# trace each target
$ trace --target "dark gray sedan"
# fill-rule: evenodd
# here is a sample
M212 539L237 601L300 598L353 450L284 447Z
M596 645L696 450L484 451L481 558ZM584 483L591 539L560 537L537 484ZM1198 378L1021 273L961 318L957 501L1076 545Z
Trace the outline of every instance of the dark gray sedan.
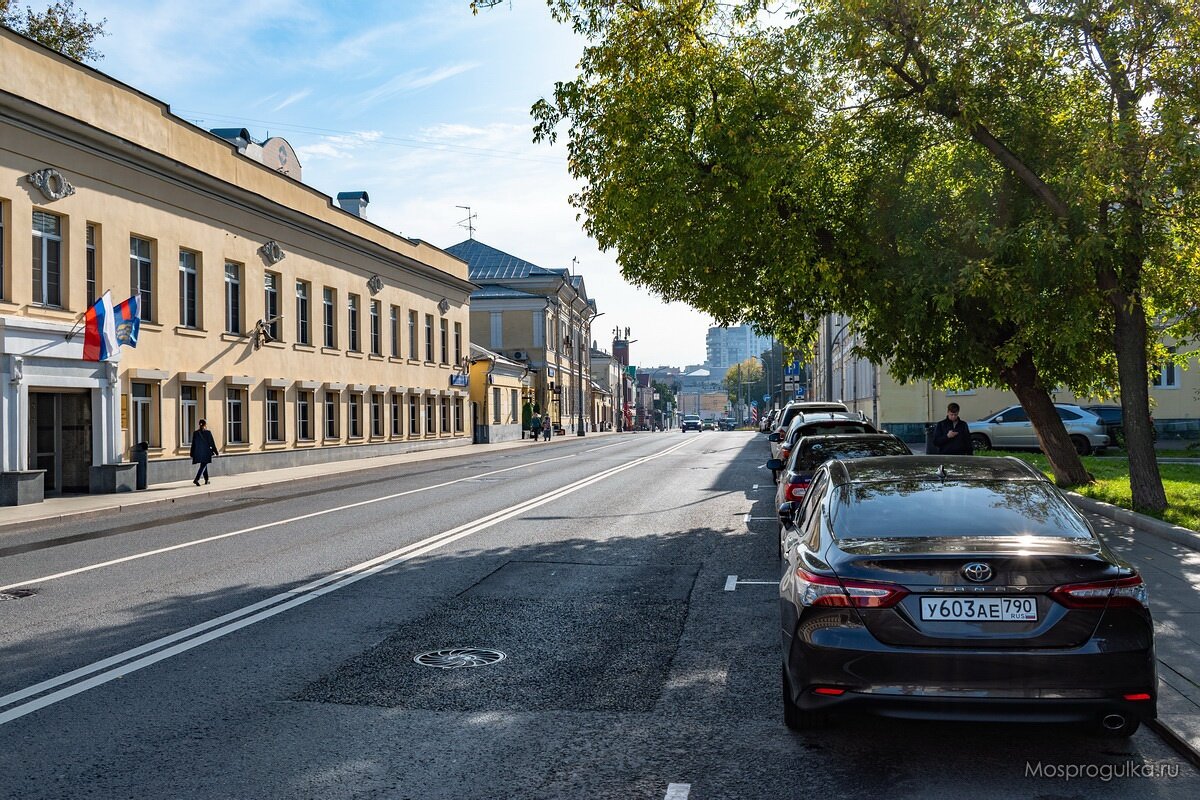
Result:
M1082 722L1107 735L1127 736L1156 714L1157 687L1152 624L1144 581L1132 567L1110 552L1061 492L1036 471L1017 459L943 456L894 456L829 462L817 470L785 540L785 569L780 585L783 650L783 700L785 720L794 730L824 723L831 714L863 712L887 716L949 720Z

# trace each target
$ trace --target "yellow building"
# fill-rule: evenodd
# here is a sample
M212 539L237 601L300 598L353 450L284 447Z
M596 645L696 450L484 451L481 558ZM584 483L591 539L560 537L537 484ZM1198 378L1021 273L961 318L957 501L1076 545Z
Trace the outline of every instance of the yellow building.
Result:
M0 291L0 470L10 482L40 479L45 492L127 490L132 445L148 444L150 483L191 477L189 442L198 419L206 418L222 453L221 474L459 444L468 441L465 374L470 337L467 264L436 247L400 236L365 220L366 192L343 192L338 202L302 183L295 154L281 138L256 143L241 129L207 132L173 115L166 104L0 27ZM82 361L83 334L72 335L85 309L107 289L116 302L138 293L143 317L138 343L106 362Z
M527 365L512 360L472 343L470 349L469 391L474 412L473 425L475 441L490 443L523 439L523 407L532 397L530 378L532 374Z

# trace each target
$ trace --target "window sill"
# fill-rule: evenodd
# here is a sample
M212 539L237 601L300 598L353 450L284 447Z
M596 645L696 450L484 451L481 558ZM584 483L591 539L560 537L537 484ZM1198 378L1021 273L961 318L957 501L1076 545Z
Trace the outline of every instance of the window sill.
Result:
M323 447L324 446L337 445L341 443L341 438L324 438L321 443Z
M392 356L387 359L390 363L404 363L405 359L396 356Z
M440 363L439 366L440 369L448 370L451 369L451 365L448 363Z
M352 350L348 350L343 353L347 357L359 359L363 359L364 355L361 351Z
M377 354L370 354L366 357L372 361L381 362L385 360L384 356Z
M263 447L264 451L274 451L284 449L289 445L286 441L267 441Z
M422 363L417 359L409 357L406 362L410 365L418 366Z
M225 332L220 335L220 340L226 342L244 342L249 341L250 337L248 335L236 333Z
M325 354L334 355L340 355L342 351L336 348L326 347L321 347L321 353Z
M207 331L202 329L179 325L174 327L174 334L182 336L196 338L207 338Z
M315 352L316 348L314 346L298 343L292 344L292 349L296 351L305 352Z
M278 341L264 341L259 345L264 348L282 350L287 348L286 343Z
M139 331L145 330L155 332L161 332L165 327L160 323L144 319L140 322Z
M250 451L251 444L247 442L230 442L225 444L222 450L222 454L229 451L240 452Z
M316 446L317 442L313 439L298 439L295 444L295 447L299 448L306 447L311 447Z

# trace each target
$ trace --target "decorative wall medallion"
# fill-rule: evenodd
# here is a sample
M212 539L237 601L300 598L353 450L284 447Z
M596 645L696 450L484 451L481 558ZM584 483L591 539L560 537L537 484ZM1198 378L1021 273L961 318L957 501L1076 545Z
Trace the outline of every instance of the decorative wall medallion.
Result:
M66 180L60 172L52 168L45 168L29 174L25 177L30 183L37 187L48 200L57 200L75 193L75 187Z
M377 274L370 276L367 282L367 287L372 295L377 294L381 291L384 285L383 279Z
M262 245L259 249L259 251L267 262L272 265L284 259L286 255L280 246L276 241L272 240Z
M446 298L442 298L437 306L440 313L444 315L449 311L450 305Z

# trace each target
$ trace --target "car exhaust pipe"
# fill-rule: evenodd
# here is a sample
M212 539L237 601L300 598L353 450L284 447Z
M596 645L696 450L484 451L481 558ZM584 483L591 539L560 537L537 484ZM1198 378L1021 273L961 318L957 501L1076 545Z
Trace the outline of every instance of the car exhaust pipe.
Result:
M1126 725L1126 719L1123 715L1117 714L1111 714L1104 717L1102 721L1103 727L1110 731L1118 731Z

